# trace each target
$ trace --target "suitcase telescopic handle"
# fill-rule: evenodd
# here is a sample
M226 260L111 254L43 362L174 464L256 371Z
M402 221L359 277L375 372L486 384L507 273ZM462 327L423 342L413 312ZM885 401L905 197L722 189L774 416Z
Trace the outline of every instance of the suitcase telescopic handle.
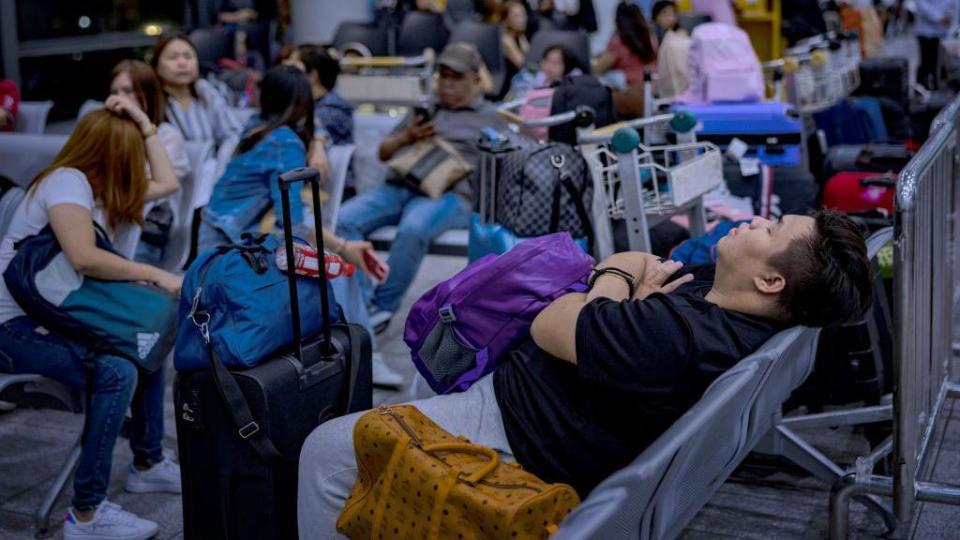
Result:
M284 240L287 262L287 273L291 304L291 312L295 354L302 367L304 363L302 344L301 318L295 268L295 259L293 247L293 225L291 220L290 193L291 187L303 182L311 183L315 233L320 267L318 278L320 283L323 341L321 348L323 357L332 357L335 352L331 336L331 324L328 317L330 301L327 288L326 273L324 267L324 251L320 198L320 176L316 169L309 167L302 167L281 174L278 181L281 194Z

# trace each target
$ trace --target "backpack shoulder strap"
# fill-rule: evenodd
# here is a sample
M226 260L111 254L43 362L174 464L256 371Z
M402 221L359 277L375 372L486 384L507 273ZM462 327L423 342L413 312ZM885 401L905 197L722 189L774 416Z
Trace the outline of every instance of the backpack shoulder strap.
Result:
M280 459L281 455L267 435L255 420L247 402L239 386L234 377L224 365L212 347L208 346L214 380L236 430L237 435L248 442L260 456L269 462Z
M563 185L574 203L576 212L586 232L588 245L588 251L593 251L595 237L591 219L583 200L584 195L583 190L578 189L569 175L560 175Z

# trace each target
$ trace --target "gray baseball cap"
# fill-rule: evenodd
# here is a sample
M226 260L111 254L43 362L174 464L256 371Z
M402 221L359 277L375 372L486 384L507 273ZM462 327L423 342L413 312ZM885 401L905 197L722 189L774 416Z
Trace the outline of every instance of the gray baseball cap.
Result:
M470 73L479 71L482 60L480 55L475 46L469 43L461 42L449 44L440 55L437 61L437 66L444 66L459 73Z

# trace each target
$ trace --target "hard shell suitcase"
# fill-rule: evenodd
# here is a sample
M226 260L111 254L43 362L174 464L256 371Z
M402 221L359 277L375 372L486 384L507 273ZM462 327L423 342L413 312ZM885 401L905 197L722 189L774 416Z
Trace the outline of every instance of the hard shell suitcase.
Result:
M841 101L829 109L813 114L817 129L824 131L829 146L847 144L872 144L885 143L887 138L886 128L879 102L872 98L858 98Z
M884 210L891 216L893 212L896 178L893 174L869 172L841 172L833 176L826 184L823 195L823 206L831 208L848 213L861 213L876 210Z
M838 145L830 148L824 161L822 178L829 179L841 172L868 172L881 173L890 172L897 173L904 168L913 156L912 152L902 145L890 144L879 144L875 145Z
M743 176L739 165L727 163L724 167L724 177L731 194L740 197L750 197L754 202L754 211L759 215L768 214L764 210L765 202L760 200L770 189L764 189L763 182L772 182L772 194L777 196L780 201L776 204L780 214L803 214L814 208L818 190L815 178L810 172L801 167L773 167L769 179L763 174Z
M215 355L211 355L211 369L178 373L174 386L174 399L182 482L184 537L188 539L297 539L297 479L299 454L304 440L318 424L346 413L368 409L372 406L371 348L369 335L360 327L327 321L317 335L301 336L296 277L292 272L289 279L294 343L290 350L280 350L275 356L250 369L229 371ZM315 170L303 168L280 176L288 267L294 268L288 196L292 185L306 180L313 184L315 225L320 231L319 176ZM320 272L322 313L328 313L324 272ZM272 253L265 263L274 264ZM317 248L324 250L320 236Z
M698 140L712 142L724 148L735 138L745 142L749 147L746 157L756 157L765 165L796 167L803 163L802 148L803 122L792 105L778 102L760 102L702 105L678 105L675 109L691 112L703 126L697 133Z
M892 99L906 109L909 103L910 90L909 83L909 64L907 58L895 57L862 59L859 65L860 79L860 84L853 93L858 96L886 97Z

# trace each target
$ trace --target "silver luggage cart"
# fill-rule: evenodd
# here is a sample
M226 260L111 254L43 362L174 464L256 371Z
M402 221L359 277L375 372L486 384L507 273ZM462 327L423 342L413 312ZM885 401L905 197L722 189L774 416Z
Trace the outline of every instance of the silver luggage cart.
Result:
M627 225L629 250L650 252L649 228L677 214L688 214L691 235L695 236L706 233L706 217L703 201L704 195L724 185L722 162L722 154L717 146L708 142L697 142L693 130L678 134L678 144L661 143L651 144L642 141L639 132L664 134L674 125L696 126L696 119L686 117L684 122L674 122L680 114L669 113L615 124L598 129L592 129L593 112L587 107L533 121L524 121L511 111L523 102L505 103L500 109L503 116L519 127L549 127L572 122L578 126L578 147L586 159L594 185L594 197L591 211L596 239L595 256L604 258L614 253L611 221L624 220Z
M369 103L378 106L415 106L430 102L433 94L433 81L434 57L433 52L428 49L422 55L414 57L386 57L344 58L340 60L342 72L338 78L337 91L346 99L355 104Z

